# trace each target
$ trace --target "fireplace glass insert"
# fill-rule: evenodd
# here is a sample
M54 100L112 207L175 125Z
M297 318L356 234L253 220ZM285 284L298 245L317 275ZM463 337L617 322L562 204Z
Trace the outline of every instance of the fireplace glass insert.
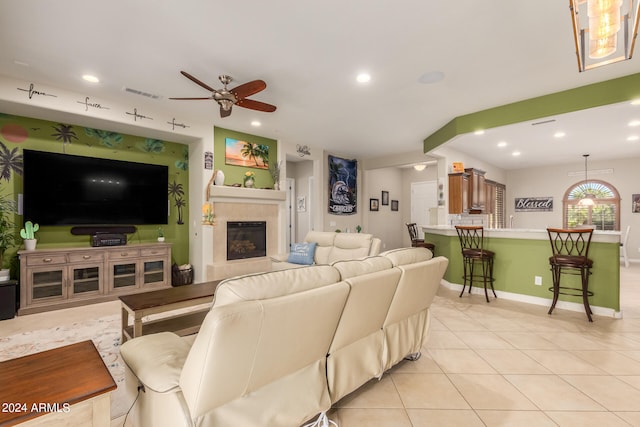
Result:
M242 259L266 256L266 221L255 221L233 222L229 221L227 224L227 260L231 260Z

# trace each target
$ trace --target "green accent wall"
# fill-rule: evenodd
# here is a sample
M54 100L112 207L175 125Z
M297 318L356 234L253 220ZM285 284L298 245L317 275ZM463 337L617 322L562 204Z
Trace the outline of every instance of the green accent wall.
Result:
M214 170L222 170L225 175L225 185L243 184L245 173L248 171L255 173L255 188L273 188L274 182L269 170L245 166L231 165L225 163L225 149L226 139L230 138L254 144L264 145L269 147L269 164L275 165L278 159L277 140L230 130L218 127L214 127Z
M445 143L457 135L471 132L482 129L487 129L551 116L640 98L640 73L627 76L521 101L457 117L425 139L423 145L424 153L428 152Z
M166 241L172 244L172 258L177 264L189 263L189 196L188 145L73 125L11 115L0 113L0 197L17 202L19 194L23 193L22 162L22 150L26 149L160 165L168 165L169 179L167 190L167 202L170 208L170 213L167 225L136 225L138 231L128 236L130 243L157 241L158 227L163 229ZM70 233L71 226L41 226L36 235L39 247L75 247L90 246L89 236L75 236ZM8 265L12 258L15 265L15 254L23 245L19 233L25 221L29 219L15 213L9 215L15 225L16 245L5 253L4 265ZM56 179L56 171L50 170L51 181Z
M548 260L551 254L551 248L548 240L537 240L485 237L485 248L496 253L494 261L494 290L551 299L553 294L549 289L552 285L552 277ZM611 243L591 242L589 257L595 261L589 281L589 289L595 293L590 299L590 305L610 308L616 311L620 310L620 293L619 244ZM426 233L425 240L435 244L437 256L446 256L449 260L449 265L444 278L451 283L462 284L463 264L459 240L457 236L448 236ZM562 274L561 286L580 287L579 277ZM560 295L559 300L582 304L582 297ZM534 276L542 276L542 286L534 285Z

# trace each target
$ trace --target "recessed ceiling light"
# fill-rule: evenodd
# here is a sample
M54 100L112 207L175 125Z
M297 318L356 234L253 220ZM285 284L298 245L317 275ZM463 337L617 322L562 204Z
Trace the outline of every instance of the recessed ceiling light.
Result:
M555 139L556 138L561 138L565 136L566 134L565 132L559 131L554 134Z
M497 146L503 148L501 147L506 147L508 145L507 142L503 141L502 141L498 143Z
M82 79L88 82L94 83L98 83L99 82L99 78L95 76L86 74L82 76Z
M261 126L261 122L256 120L255 120L251 122L251 125L255 127L257 127Z
M512 154L512 156L519 156L522 154L518 151L514 151Z
M368 83L371 79L371 78L370 74L366 73L360 73L360 75L359 73L356 79L358 83Z
M423 74L419 77L418 81L423 84L431 84L436 83L444 79L444 73L443 73L439 71L431 71Z
M640 126L640 120L633 120L628 123L628 126L633 127Z
M636 141L640 139L640 137L637 135L632 135L627 138L627 141Z
M482 135L486 132L485 131L481 129L479 130L474 131L474 135Z

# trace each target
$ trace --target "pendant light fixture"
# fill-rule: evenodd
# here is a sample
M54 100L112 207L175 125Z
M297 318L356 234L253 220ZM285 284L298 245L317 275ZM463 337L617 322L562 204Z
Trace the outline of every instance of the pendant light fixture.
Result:
M590 193L588 188L587 161L589 154L583 154L585 161L585 181L584 186L585 190L585 194L583 198L579 200L578 205L583 206L591 206L596 205L594 201L595 197L592 193Z
M632 58L638 29L640 5L640 0L569 0L572 17L574 38L579 70L580 72L620 61L628 60Z

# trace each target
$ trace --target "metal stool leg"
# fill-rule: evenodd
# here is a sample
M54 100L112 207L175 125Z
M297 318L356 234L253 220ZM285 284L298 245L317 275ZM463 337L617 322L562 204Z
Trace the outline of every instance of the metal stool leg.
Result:
M582 268L581 271L582 286L582 290L583 302L585 309L589 322L593 322L591 315L592 313L588 299L588 287L589 269L585 268Z
M550 308L548 312L549 316L551 314L558 300L559 294L560 266L552 266L551 271L552 269L553 293L553 300Z

